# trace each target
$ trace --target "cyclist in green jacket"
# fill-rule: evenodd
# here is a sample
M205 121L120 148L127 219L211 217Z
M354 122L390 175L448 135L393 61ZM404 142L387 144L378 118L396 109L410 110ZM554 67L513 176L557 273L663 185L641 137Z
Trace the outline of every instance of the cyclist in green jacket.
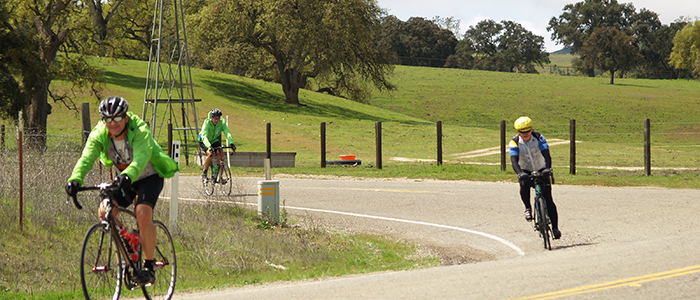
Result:
M234 152L236 148L233 142L233 139L225 121L221 120L222 112L217 108L215 108L210 111L207 119L203 123L202 128L198 136L201 149L207 153L207 156L203 165L202 178L203 182L207 180L207 171L212 161L213 155L219 153L215 153L211 149L222 146L221 137L222 132L225 134L227 141Z
M163 152L161 148L152 137L148 125L134 114L128 111L128 104L126 100L120 97L110 97L101 101L98 109L102 119L93 129L88 138L80 158L76 164L65 188L66 192L72 196L76 195L86 175L92 168L95 161L99 156L102 163L108 167L114 166L118 174L114 181L119 184L122 192L114 195L116 200L121 207L128 207L134 199L135 211L137 219L141 243L145 259L144 268L135 279L136 283L145 284L155 282L155 273L153 268L156 237L156 233L152 218L153 210L164 183L164 178L171 178L179 169L177 163ZM105 209L108 199L101 203L99 210L100 218L104 220Z

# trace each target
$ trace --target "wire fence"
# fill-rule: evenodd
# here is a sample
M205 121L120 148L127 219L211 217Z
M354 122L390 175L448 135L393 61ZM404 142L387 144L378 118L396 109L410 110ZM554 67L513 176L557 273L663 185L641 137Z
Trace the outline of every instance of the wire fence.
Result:
M437 124L420 124L410 125L384 121L381 125L381 165L385 165L421 162L428 163L437 163L440 155L443 159L443 163L501 165L502 161L500 124L442 124L442 139L438 145ZM582 168L629 170L643 170L645 166L645 150L644 121L624 123L587 123L575 124L575 167ZM661 122L651 124L650 139L651 169L673 169L677 170L700 169L700 123L687 123ZM352 125L337 122L326 125L326 160L340 159L340 155L353 155L365 166L377 166L377 140L376 123L370 121ZM287 151L297 151L297 166L320 166L321 156L320 124L272 124L273 134L272 148ZM571 123L566 123L539 124L535 130L547 137L555 167L566 167L571 165ZM517 133L507 128L504 143L508 142ZM506 164L510 165L506 147ZM295 136L286 140L285 136Z

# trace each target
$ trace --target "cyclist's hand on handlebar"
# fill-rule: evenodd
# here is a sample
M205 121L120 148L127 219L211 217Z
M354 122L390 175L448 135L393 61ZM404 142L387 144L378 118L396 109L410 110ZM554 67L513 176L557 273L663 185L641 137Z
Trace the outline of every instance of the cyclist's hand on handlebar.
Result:
M553 173L552 169L550 168L546 168L542 170L542 173L545 174L549 174Z
M522 173L518 173L518 178L521 179L529 178L529 174L528 174L524 172L520 172Z
M76 180L72 180L66 184L65 189L66 193L70 196L76 196L78 192L79 185L80 185L78 181Z
M235 151L236 149L236 148L234 144L235 143L230 143L230 145L229 145L232 150Z
M115 178L115 183L117 183L121 190L125 193L131 189L131 185L132 183L130 177L126 174L121 174Z

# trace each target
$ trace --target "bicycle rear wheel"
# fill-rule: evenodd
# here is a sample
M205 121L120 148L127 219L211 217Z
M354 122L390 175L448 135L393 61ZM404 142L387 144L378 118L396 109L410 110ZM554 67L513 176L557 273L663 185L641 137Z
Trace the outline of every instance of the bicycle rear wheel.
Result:
M536 196L537 210L537 216L538 220L537 220L539 228L540 234L542 236L545 249L551 250L551 246L550 233L551 232L549 224L549 219L547 214L545 200L541 195Z
M87 232L83 241L81 253L80 269L81 283L83 290L86 299L118 299L122 288L122 269L121 258L111 238L111 234L105 223L97 223L90 227Z
M221 173L219 178L219 182L221 187L222 194L226 196L230 196L232 189L232 185L231 172L228 166L227 165L223 165L219 168L221 168Z
M145 297L150 300L167 300L171 299L175 289L177 270L177 264L174 244L167 228L162 222L155 220L153 221L156 231L156 239L155 262L154 267L156 276L154 283L149 286L145 286L143 290Z
M213 194L215 190L216 180L217 177L212 167L210 165L209 169L211 176L207 177L206 181L203 181L203 186L205 193L205 194L209 196Z

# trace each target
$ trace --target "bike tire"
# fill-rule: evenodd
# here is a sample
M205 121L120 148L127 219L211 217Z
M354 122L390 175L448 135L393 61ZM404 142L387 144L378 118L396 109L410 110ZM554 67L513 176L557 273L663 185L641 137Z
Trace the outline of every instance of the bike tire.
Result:
M203 187L206 195L210 196L214 193L215 189L216 181L216 175L214 172L213 167L210 166L209 169L211 176L208 176L206 181L203 181Z
M221 173L219 177L219 181L221 189L222 194L226 196L230 196L232 191L232 180L230 168L226 165L225 164L220 167L221 171Z
M176 282L177 272L177 265L176 254L174 244L168 229L162 222L155 220L153 221L156 231L155 270L156 277L154 283L148 286L143 286L143 292L146 299L153 300L169 300L173 297Z
M121 261L122 259L111 236L111 232L107 228L107 224L103 223L97 223L89 228L84 238L81 251L80 270L81 283L85 299L93 300L106 299L118 299L121 294L123 270Z
M550 234L551 230L549 228L549 220L548 215L546 209L546 204L544 199L541 195L536 197L537 207L538 222L540 234L543 239L544 248L550 250L551 250L551 245Z

